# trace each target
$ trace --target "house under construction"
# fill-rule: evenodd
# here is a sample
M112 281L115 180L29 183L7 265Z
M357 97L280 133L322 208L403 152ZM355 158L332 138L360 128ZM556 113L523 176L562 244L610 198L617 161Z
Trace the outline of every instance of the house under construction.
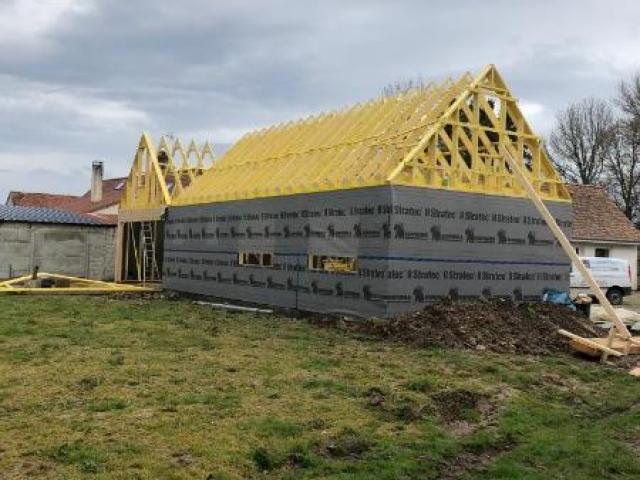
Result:
M153 191L164 203L150 207L156 222L168 204L163 247L163 283L170 289L296 309L386 316L423 307L425 303L446 295L462 297L501 296L523 300L539 300L545 288L568 289L570 262L517 180L504 155L516 160L563 230L571 229L571 198L498 71L491 64L475 78L467 73L456 81L447 81L300 120L245 134L213 167L194 177L183 191ZM144 250L144 237L123 226L140 250ZM120 221L143 223L151 219L133 216ZM160 168L155 177L180 176ZM148 141L138 151L151 155ZM132 172L129 182L143 181ZM125 257L132 261L131 248Z
M116 264L115 269L117 281L157 282L161 280L164 233L164 216L167 208L178 195L209 167L213 161L213 152L209 142L200 147L192 140L186 150L179 139L171 139L162 137L156 149L149 136L145 133L141 136L129 175L125 183L118 216L118 226L116 236Z

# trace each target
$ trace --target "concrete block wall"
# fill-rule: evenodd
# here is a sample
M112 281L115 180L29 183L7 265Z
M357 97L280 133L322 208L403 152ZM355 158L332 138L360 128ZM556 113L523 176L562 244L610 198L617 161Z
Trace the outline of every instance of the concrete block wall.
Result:
M29 274L37 264L41 271L96 279L113 280L114 274L115 228L54 224L37 224L6 222L0 224L0 278Z

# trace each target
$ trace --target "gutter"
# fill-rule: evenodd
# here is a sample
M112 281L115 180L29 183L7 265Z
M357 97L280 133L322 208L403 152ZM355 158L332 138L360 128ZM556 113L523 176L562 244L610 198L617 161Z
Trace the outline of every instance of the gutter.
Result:
M598 239L576 238L571 238L570 241L572 242L595 243L608 243L626 245L633 245L640 246L640 240L636 241L617 240L613 239Z

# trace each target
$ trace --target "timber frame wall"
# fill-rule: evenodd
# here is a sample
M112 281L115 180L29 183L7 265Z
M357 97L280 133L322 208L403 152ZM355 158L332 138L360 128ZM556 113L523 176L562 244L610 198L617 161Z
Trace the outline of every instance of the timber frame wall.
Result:
M164 226L163 219L167 208L179 194L209 167L214 158L212 148L208 142L199 148L193 139L185 150L179 139L173 140L162 136L158 148L154 146L148 134L143 133L138 144L119 210L116 238L115 273L116 281L154 282L161 281L161 272ZM155 263L157 268L150 268ZM145 257L148 261L145 266Z
M355 315L389 316L401 312L422 309L428 303L447 295L460 298L499 297L522 301L539 301L545 289L569 290L570 262L529 199L401 186L380 186L332 192L319 192L279 198L274 197L168 208L165 232L163 285L171 290L305 311ZM563 229L570 229L572 216L571 203L548 201L547 205Z

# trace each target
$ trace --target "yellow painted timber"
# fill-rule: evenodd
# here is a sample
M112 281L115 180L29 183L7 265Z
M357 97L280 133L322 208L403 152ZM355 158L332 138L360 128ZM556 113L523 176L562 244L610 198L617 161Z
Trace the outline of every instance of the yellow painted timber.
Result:
M63 280L68 282L68 286L62 287L55 286L44 288L39 288L31 286L32 275L24 276L0 282L0 294L42 294L46 295L61 294L97 294L120 293L137 293L152 292L157 289L127 284L123 284L70 276L40 272L37 276L38 279L44 279Z
M251 132L242 137L215 165L193 180L192 185L172 197L171 205L187 205L387 185L401 185L489 194L523 198L527 195L502 154L506 141L514 147L529 181L542 199L570 202L570 196L546 154L540 139L534 134L519 108L515 98L494 66L489 64L476 78L467 72L456 81L448 80L439 85L432 83L392 97L382 97L338 111L329 112Z
M142 133L133 161L129 176L126 181L120 205L120 214L124 217L136 217L135 212L151 212L170 205L176 197L182 193L186 185L190 184L213 164L214 158L212 147L208 142L200 147L192 140L185 150L180 139L172 140L163 136L156 148L147 133ZM158 220L154 217L145 220Z

